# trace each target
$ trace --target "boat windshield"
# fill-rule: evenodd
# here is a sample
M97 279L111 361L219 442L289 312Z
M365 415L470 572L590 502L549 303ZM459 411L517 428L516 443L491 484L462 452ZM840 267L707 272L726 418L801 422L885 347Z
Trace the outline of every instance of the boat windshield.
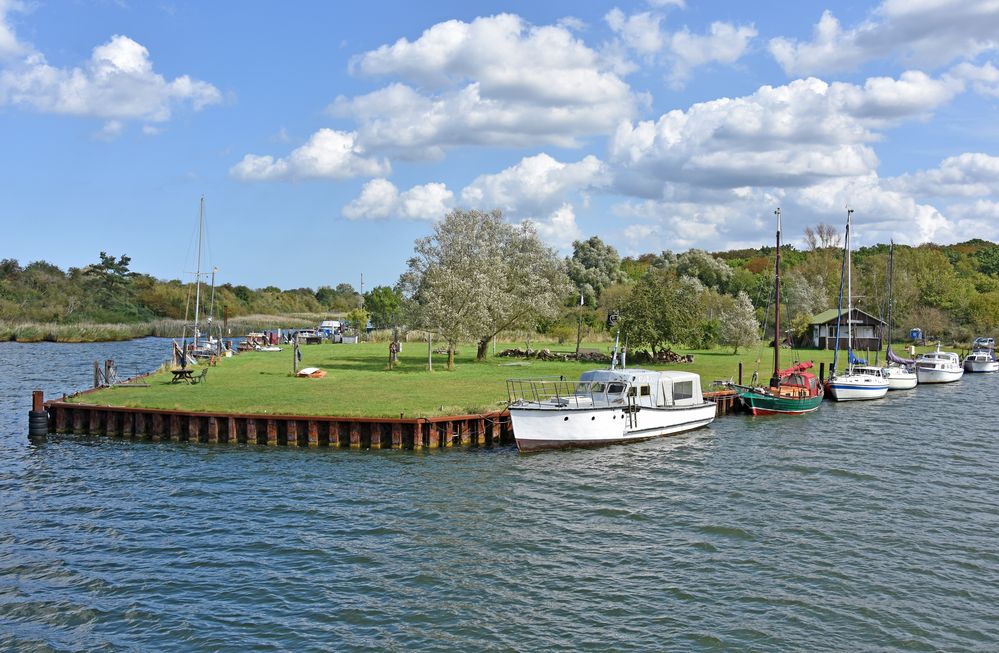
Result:
M626 384L618 382L614 382L609 384L608 383L607 392L609 395L614 394L620 394L624 392Z

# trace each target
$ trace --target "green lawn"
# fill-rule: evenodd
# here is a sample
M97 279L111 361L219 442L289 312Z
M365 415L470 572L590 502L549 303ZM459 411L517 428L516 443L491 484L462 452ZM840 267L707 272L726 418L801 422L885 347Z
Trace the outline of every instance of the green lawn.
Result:
M389 417L420 417L473 413L502 409L506 403L505 379L560 375L573 380L583 371L602 367L593 363L567 363L492 357L481 363L474 362L475 347L470 344L461 347L454 371L445 370L446 356L434 354L434 372L427 372L427 346L419 343L405 343L396 369L387 370L388 347L386 343L364 344L353 345L331 344L303 346L300 367L318 367L328 372L325 378L317 379L292 377L292 349L270 353L250 351L222 361L208 372L207 383L195 385L172 384L170 371L161 371L148 378L149 388L116 387L70 399L81 403L216 412ZM750 379L760 355L760 378L768 380L772 363L772 350L753 348L733 356L731 348L682 352L694 354L694 363L665 366L700 373L705 390L713 380L735 378L740 360L744 365L745 381ZM833 352L805 350L800 352L801 359L819 362L831 363ZM555 351L572 351L572 345L532 343L534 350L547 347ZM584 348L609 351L607 343L583 344ZM791 361L791 351L781 354L785 366Z

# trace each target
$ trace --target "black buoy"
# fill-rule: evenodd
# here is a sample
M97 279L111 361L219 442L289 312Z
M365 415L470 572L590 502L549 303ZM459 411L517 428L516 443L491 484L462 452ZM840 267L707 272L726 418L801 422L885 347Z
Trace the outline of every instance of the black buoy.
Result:
M32 401L32 408L28 414L29 418L28 423L28 434L30 438L46 437L49 432L49 419L47 411L44 408L44 396L42 391L37 390L33 392Z

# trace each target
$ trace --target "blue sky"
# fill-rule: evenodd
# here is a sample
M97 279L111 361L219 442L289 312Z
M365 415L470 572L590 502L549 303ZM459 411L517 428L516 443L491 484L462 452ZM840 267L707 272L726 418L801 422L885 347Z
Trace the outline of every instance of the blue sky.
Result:
M845 206L854 207L855 242L956 242L975 237L999 240L999 66L999 5L968 0L887 0L881 3L579 2L385 2L357 3L171 2L0 0L0 257L78 267L96 261L99 250L132 256L134 270L179 279L193 270L192 242L201 194L206 197L210 256L223 282L288 288L348 283L394 284L414 244L449 208L501 209L510 221L532 220L545 241L566 255L573 240L598 235L627 255L697 247L714 250L770 243L774 208L781 206L786 240L796 241L808 225L845 222Z

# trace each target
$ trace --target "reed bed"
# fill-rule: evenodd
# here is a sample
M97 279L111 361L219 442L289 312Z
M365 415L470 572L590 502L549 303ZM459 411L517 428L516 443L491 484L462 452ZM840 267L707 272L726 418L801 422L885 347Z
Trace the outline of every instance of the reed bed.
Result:
M33 342L62 342L73 343L119 341L148 337L160 337L177 338L182 336L185 320L161 319L156 321L137 323L66 323L48 323L0 321L0 341ZM304 328L316 326L323 315L313 316L305 314L296 314L292 316L260 315L240 316L229 320L227 337L244 335L250 331L273 330L281 328Z

